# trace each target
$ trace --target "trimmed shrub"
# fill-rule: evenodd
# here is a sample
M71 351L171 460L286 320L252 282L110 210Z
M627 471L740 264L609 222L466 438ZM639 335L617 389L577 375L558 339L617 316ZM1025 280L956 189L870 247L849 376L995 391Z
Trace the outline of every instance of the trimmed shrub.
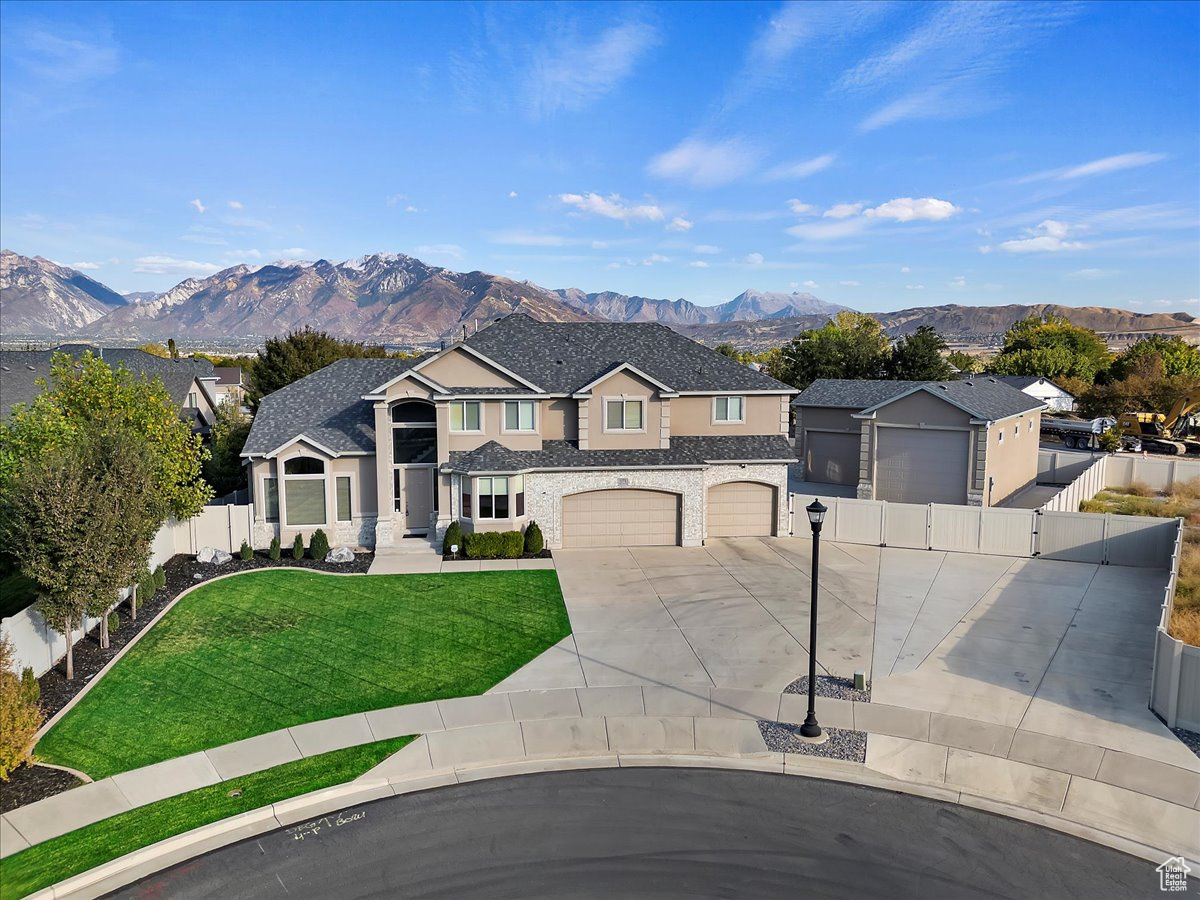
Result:
M460 553L464 551L463 531L460 524L457 520L453 520L448 526L443 539L443 548L444 552L450 552L451 547L457 545Z
M44 718L39 706L28 699L28 690L12 668L15 653L10 640L4 635L0 640L0 781L7 781L10 773L22 764L31 762L31 753L36 732Z
M330 550L328 538L323 529L318 528L313 533L310 542L309 552L312 559L319 561L324 561Z
M21 676L21 695L25 702L33 704L37 704L40 699L40 683L34 675L32 668L27 666L22 669Z
M464 534L464 552L467 557L473 559L515 559L522 555L524 548L524 535L518 531L509 532L477 532Z
M301 560L304 556L305 550L302 535L298 533L294 540L292 548L292 555L295 560Z
M524 552L528 554L537 555L543 551L544 547L544 539L540 528L535 521L531 521L526 527L524 535Z
M162 589L166 584L167 579L165 571L162 565L158 565L153 573L154 590Z
M272 560L279 560L281 556L281 545L279 537L275 535L272 539L269 550L269 558Z
M115 633L119 630L120 624L120 619L118 613L114 610L108 614L107 621L107 625L109 633Z
M253 549L248 542L243 541L240 550L240 556L242 560L247 561L251 560L253 557Z

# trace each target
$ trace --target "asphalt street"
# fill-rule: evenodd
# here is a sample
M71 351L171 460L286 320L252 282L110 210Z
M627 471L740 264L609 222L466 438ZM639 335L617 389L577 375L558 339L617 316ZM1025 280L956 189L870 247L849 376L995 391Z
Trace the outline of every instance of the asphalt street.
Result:
M1066 835L975 810L870 788L789 776L713 770L633 768L551 773L489 780L373 802L216 851L149 878L113 895L125 898L472 898L695 898L699 897L910 898L1054 898L1122 898L1161 896L1154 865Z

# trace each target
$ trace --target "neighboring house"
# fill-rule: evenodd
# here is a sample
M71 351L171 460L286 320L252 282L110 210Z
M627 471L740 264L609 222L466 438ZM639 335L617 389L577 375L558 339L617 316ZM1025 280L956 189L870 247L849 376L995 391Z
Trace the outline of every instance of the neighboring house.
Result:
M114 368L121 365L134 374L160 378L175 404L180 408L180 416L190 423L194 432L207 435L213 422L216 403L213 387L216 381L211 363L202 359L170 359L158 357L137 349L103 348L80 344L70 344L46 351L0 350L0 410L6 419L15 404L29 404L44 389L36 382L50 377L51 359L54 353L68 353L77 358L88 350Z
M1053 412L1071 412L1075 410L1076 398L1071 394L1048 379L1036 376L1010 376L986 374L978 377L990 377L1002 382L1042 402Z
M866 380L817 380L793 401L797 455L802 459L806 481L856 486L858 498L911 503L940 503L991 506L1036 480L1041 411L1043 403L994 378L977 376L965 380L941 382L917 382Z
M225 367L219 366L214 368L213 373L216 378L214 386L214 395L217 405L231 397L240 409L246 406L247 386L244 380L244 370L239 367Z
M383 547L411 535L428 535L435 543L455 519L468 531L519 529L537 520L550 548L673 544L696 545L715 536L785 534L787 529L787 465L796 460L787 440L788 402L795 390L654 323L542 323L520 314L507 316L461 342L418 360L344 359L263 398L242 454L252 469L257 545L326 527L335 543Z

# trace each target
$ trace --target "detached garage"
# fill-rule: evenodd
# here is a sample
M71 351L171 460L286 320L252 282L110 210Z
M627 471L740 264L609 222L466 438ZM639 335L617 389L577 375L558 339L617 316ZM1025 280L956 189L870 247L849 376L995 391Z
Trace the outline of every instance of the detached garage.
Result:
M564 496L562 500L562 548L573 548L675 545L680 544L680 495L665 492L639 489L609 489Z
M963 504L967 503L969 448L970 436L969 431L935 430L895 427L878 427L877 432L875 499L907 503L930 503Z
M845 433L810 430L805 431L805 465L806 479L813 482L846 485L857 485L859 474L860 435L856 433Z
M709 489L707 500L707 538L762 536L770 536L775 533L776 511L776 490L774 486L755 482L739 481L715 485Z

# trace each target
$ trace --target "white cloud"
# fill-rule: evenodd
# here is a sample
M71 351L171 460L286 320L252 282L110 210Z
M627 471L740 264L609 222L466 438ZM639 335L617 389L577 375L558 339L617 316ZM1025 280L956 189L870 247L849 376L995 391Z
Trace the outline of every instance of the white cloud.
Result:
M1097 280L1114 276L1119 274L1119 270L1112 269L1092 268L1083 268L1066 274L1063 277L1068 280Z
M232 227L267 231L272 229L272 225L264 220L251 217L241 216L228 216L223 219L224 223Z
M203 214L207 208L198 197L190 201L190 205L194 207L199 214Z
M864 203L839 203L824 211L823 218L843 219L855 216L863 209Z
M666 227L668 231L675 231L684 232L688 231L692 228L694 223L681 216L676 216Z
M859 234L864 230L868 223L864 217L854 217L833 220L798 224L790 227L786 230L788 234L808 240L819 241L834 240Z
M100 269L102 267L100 263L85 261L70 264L69 268L82 271L88 271Z
M44 26L20 29L14 36L12 57L24 68L38 78L61 85L80 83L113 74L118 70L120 53L115 43L99 43L64 34L61 22L48 23ZM94 39L99 36L92 32L87 36ZM51 23L57 29L53 32L49 30Z
M850 287L857 287L861 286L861 282L856 280L843 280L838 282L839 286Z
M907 290L922 290L926 287L922 284L909 284L905 286Z
M245 208L242 202L237 200L228 200L227 203L228 207L233 210L241 210Z
M698 138L688 138L674 148L655 157L648 163L647 172L658 177L684 181L701 188L713 187L729 183L746 175L755 167L761 155L760 151L748 145L738 137L720 141L708 142Z
M951 280L947 285L953 289L963 289L967 287L967 281L965 277L960 275Z
M891 219L901 222L906 222L922 220L927 221L942 221L962 211L949 201L932 198L923 198L917 199L904 197L891 200L865 211L864 215L870 218Z
M199 275L204 276L213 274L221 270L221 266L213 263L179 259L163 255L152 255L136 258L133 271L138 273L191 276Z
M790 211L798 215L812 215L818 212L818 208L814 205L803 202L798 199L792 199L787 202Z
M303 258L308 256L309 252L306 248L298 247L290 247L275 251L272 255L277 258L292 259Z
M769 170L764 177L770 180L800 179L809 177L830 167L836 160L836 154L825 154L811 159L782 164Z
M751 252L741 259L741 262L747 265L756 266L762 265L765 260L763 254L756 252Z
M1167 159L1166 154L1138 151L1106 157L1078 165L1044 171L1017 179L1018 184L1042 180L1067 180L1108 174L1119 171L1146 166Z
M642 262L642 266L651 266L656 264L672 262L670 257L655 253L646 258Z
M508 194L508 198L510 199L514 199L518 197L518 192L514 191L510 191Z
M414 248L413 253L419 258L426 260L443 260L447 259L457 262L463 260L466 251L459 245L447 243L441 244L421 245Z
M260 259L264 255L257 249L252 248L244 250L233 250L225 252L224 257L232 259L243 259L247 258L254 259Z
M703 220L710 222L753 222L768 221L784 217L788 214L782 210L757 211L715 210L705 214Z
M388 206L395 206L407 202L408 198L405 194L400 193L387 196L384 200Z
M626 222L643 220L648 221L661 221L664 217L664 213L656 204L626 204L618 194L610 194L607 198L593 191L586 194L561 194L559 198L562 202L575 207L583 212Z
M689 266L695 268L709 268L710 264L706 261L702 260L697 260L689 263Z
M694 253L708 255L714 255L720 253L721 249L715 245L705 244L697 244L692 249Z
M899 269L901 273L909 273L910 271L910 267L908 266L903 266Z
M416 213L420 211L417 207L411 205L405 206L404 212L409 214Z
M812 289L819 288L820 285L816 282L812 280L805 280L801 285L807 288Z
M545 247L554 247L565 246L573 242L566 238L559 235L547 234L517 230L509 230L488 234L487 238L491 243L516 246Z
M528 58L521 60L527 111L536 119L561 111L579 111L610 92L631 75L636 67L659 41L658 31L647 23L629 22L605 30L595 37L581 38L570 28L534 45Z
M593 249L605 249L609 247L609 243L606 241L594 240L590 242L590 247Z
M1070 226L1060 221L1047 219L1035 227L1026 230L1027 238L1004 241L999 244L999 248L1011 253L1060 252L1087 249L1087 245L1083 242L1066 240L1071 231Z

